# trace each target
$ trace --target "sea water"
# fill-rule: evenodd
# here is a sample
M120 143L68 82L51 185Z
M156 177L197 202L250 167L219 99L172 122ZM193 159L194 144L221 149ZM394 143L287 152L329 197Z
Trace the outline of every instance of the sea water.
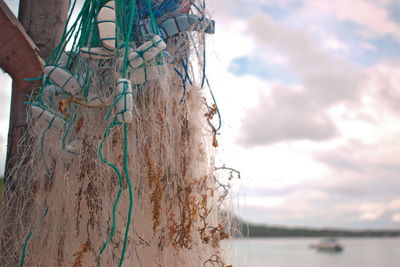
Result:
M342 238L337 240L344 246L343 252L320 252L310 248L310 245L318 243L320 238L250 238L248 239L239 239L228 241L224 245L228 254L229 263L236 267L400 267L400 238Z

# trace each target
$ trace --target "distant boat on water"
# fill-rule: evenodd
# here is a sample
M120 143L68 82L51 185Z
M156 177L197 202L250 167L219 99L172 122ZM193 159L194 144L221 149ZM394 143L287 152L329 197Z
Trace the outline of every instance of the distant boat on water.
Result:
M334 238L324 238L326 239L322 239L319 243L311 245L310 247L319 251L334 252L339 252L343 251L343 246Z

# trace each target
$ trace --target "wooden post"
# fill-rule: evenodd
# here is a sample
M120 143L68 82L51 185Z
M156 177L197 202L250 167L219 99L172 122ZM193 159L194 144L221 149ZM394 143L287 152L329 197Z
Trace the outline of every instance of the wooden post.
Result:
M18 18L28 34L35 44L39 49L39 55L44 59L46 59L59 42L62 36L68 13L68 8L69 0L20 0L19 11Z
M5 175L4 200L6 201L13 192L13 183L12 170L21 155L20 151L26 151L29 144L23 144L20 142L25 133L27 128L26 119L26 102L33 89L41 86L41 80L30 82L23 80L27 78L33 78L41 76L43 72L43 61L41 57L46 58L51 52L57 44L62 34L68 11L68 0L20 0L19 15L20 22L9 9L3 0L0 0L0 23L1 27L0 46L0 68L4 69L13 79L10 118ZM1 241L1 248L2 259L0 266L17 266L18 263L13 251L7 248L8 244L4 241L10 239L6 236L17 234L19 228L7 222L12 222L14 217L19 215L14 213L18 208L18 203L9 203L9 209L3 215L4 223Z
M9 183L10 171L15 163L15 159L18 154L18 142L25 132L26 126L26 109L24 101L27 101L27 96L35 86L40 86L41 82L28 82L23 79L28 78L32 78L42 75L42 61L38 54L38 49L30 38L26 33L23 27L15 17L4 2L0 0L0 25L2 25L2 29L0 41L0 67L6 71L13 79L10 119L5 176L6 183Z
M0 0L1 11L0 16L1 23L3 29L0 44L0 65L13 79L13 84L7 154L5 173L6 183L10 178L10 171L13 167L18 156L18 144L26 129L26 105L23 103L28 100L26 96L31 93L33 88L40 86L42 82L27 82L23 80L26 78L33 78L42 75L42 67L43 63L40 57L45 58L50 54L61 38L68 11L68 0L54 0L50 1L44 0L20 0L19 17L21 25L2 0Z

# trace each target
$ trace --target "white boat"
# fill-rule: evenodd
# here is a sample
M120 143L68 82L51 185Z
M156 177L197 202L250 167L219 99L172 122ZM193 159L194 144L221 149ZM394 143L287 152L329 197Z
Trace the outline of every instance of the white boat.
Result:
M319 251L341 252L343 250L343 246L334 238L324 238L326 239L322 239L319 243L312 245L311 244L311 248L313 248Z

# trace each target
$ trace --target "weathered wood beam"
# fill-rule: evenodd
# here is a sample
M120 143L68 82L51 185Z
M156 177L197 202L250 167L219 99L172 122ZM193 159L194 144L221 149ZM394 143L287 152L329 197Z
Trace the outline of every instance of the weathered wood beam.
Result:
M37 77L42 75L44 62L41 58L46 58L51 52L60 40L66 20L68 11L68 0L20 0L19 13L19 21L13 14L3 0L0 0L0 67L8 73L13 80L10 119L5 176L5 182L4 199L7 200L13 193L13 183L12 170L16 163L21 160L21 151L29 150L29 143L20 143L27 130L25 101L29 100L27 96L31 94L33 89L41 86L41 80L30 82L23 79ZM0 266L19 266L19 252L9 248L7 241L13 239L9 237L20 234L19 226L11 224L16 216L22 216L17 213L19 202L8 203L8 210L3 213L3 229L0 248L2 256L0 262ZM29 169L25 173L29 176Z
M28 100L26 96L31 93L33 88L41 85L41 81L28 82L23 79L28 78L32 78L42 75L43 61L38 54L38 49L25 31L22 25L13 14L3 0L0 0L0 23L1 27L0 40L0 67L12 77L13 81L8 142L5 175L5 185L3 195L3 200L7 201L13 192L13 185L11 171L18 159L20 147L19 143L27 128L26 121L26 105L23 103ZM1 247L2 259L0 263L1 266L18 266L17 257L9 247L8 240L11 240L10 236L18 233L18 227L12 225L13 219L17 214L18 207L17 203L11 203L7 211L3 211L3 222L1 240Z
M0 0L0 23L2 30L0 36L0 67L10 74L16 84L22 87L32 87L32 83L24 81L24 78L32 77L41 75L43 62L39 56L38 49L32 40L25 31L22 25L4 2L3 0Z
M38 49L34 43L25 31L23 26L13 14L3 0L0 0L0 24L2 29L0 36L0 67L12 77L13 81L12 97L11 102L10 121L6 165L6 171L5 176L7 181L10 169L15 165L15 158L18 154L18 143L25 131L26 127L26 105L23 103L28 100L27 97L31 92L33 88L41 85L41 81L29 82L23 79L41 76L43 72L43 62L38 53Z

